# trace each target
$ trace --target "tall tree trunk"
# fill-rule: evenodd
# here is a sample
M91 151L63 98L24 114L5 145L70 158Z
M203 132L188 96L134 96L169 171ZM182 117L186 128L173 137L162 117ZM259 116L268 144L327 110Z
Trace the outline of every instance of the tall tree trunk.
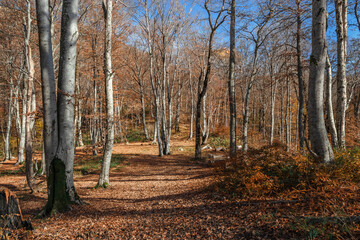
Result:
M308 95L308 114L309 134L312 150L318 159L323 162L328 163L334 159L333 151L328 138L325 125L323 103L324 81L324 77L326 58L326 28L327 8L326 0L312 1L313 10L312 8L312 52L310 58L309 88Z
M26 110L27 108L26 115L26 137L25 150L26 160L25 158L26 166L26 177L27 183L31 191L33 192L33 183L34 179L32 155L33 154L32 143L32 133L31 124L34 118L32 110L32 93L33 89L34 69L34 63L32 59L32 52L30 47L31 25L31 5L29 0L27 0L27 16L24 24L25 28L25 45L27 76L28 85L27 86L27 105Z
M202 122L203 120L202 129L202 145L206 144L207 137L206 137L208 129L207 120L208 120L207 109L207 94L205 94L204 98L203 96L202 109Z
M297 67L298 85L299 97L298 118L298 129L299 145L301 149L304 147L305 137L305 133L303 121L304 111L304 91L303 70L301 59L302 52L301 45L301 31L302 23L301 16L302 18L301 0L296 0L297 8L297 25L296 40L297 62Z
M231 13L230 30L230 48L229 71L229 75L228 84L229 98L230 120L230 156L233 157L236 155L237 148L236 137L236 106L235 83L235 79L234 75L235 71L235 27L236 13L235 8L236 4L236 0L232 0L231 3L231 10L230 15Z
M112 35L112 0L103 0L103 8L105 23L105 47L104 51L105 59L104 69L105 81L106 105L106 137L105 148L100 175L98 183L98 186L105 187L110 184L109 178L110 166L113 147L114 138L114 134L113 97L113 79L114 73L112 70L112 43L111 39Z
M278 82L277 79L274 79L273 74L272 72L271 75L271 110L270 108L271 114L271 118L270 135L270 145L274 144L273 143L274 138L275 122L275 103L276 99L277 87ZM273 81L275 81L274 86L273 85Z
M11 131L13 112L13 94L14 96L13 89L13 80L11 76L10 79L10 89L9 100L8 111L6 128L6 132L4 141L5 147L5 156L4 161L9 160L12 158L11 151L11 142L10 144L11 136Z
M78 29L77 25L79 0L64 0L63 5L61 27L60 50L59 75L58 84L58 99L57 103L58 111L57 117L58 125L58 145L56 155L50 166L50 176L52 184L47 208L47 212L60 211L67 207L67 202L78 204L82 202L76 192L73 178L74 152L74 105L76 56L77 54L76 47L78 36ZM66 203L63 202L65 194Z
M212 67L211 59L213 52L213 41L215 33L219 26L225 21L225 17L221 16L225 8L225 0L223 0L221 9L217 13L215 23L212 22L211 12L208 7L209 0L205 2L204 6L208 14L208 21L211 29L208 41L207 49L207 53L205 65L206 67L205 71L202 70L198 79L198 95L196 107L196 129L195 156L196 160L201 158L201 128L200 124L201 116L201 108L205 94L206 94Z
M193 131L194 113L194 93L192 79L192 74L190 66L190 61L189 63L189 81L190 99L191 102L190 107L190 128L188 140L192 140L193 138Z
M348 0L335 0L336 25L337 39L337 57L338 61L337 66L337 76L336 74L337 82L337 107L336 122L338 134L338 147L345 149L345 132L347 100L347 86L346 71L347 31L347 18Z
M177 97L176 108L175 125L175 132L180 132L180 118L181 104L182 88L182 84L183 84L180 77L178 77L178 88Z
M16 95L16 101L15 105L16 109L16 123L19 141L18 148L18 159L16 165L21 164L25 161L24 157L25 149L25 130L26 108L26 93L25 81L20 80L24 80L23 76L22 78L19 78L17 86ZM20 115L20 100L22 103L22 112Z
M287 151L290 151L291 147L291 97L290 84L290 80L288 75L287 78L287 91L286 108L285 124L286 126L286 139Z
M93 114L93 118L92 120L93 124L93 128L91 133L92 137L92 142L93 156L95 156L98 154L97 150L98 134L99 122L97 114L97 100L98 102L97 95L97 83L96 83L98 75L97 72L97 65L96 52L97 38L96 36L92 38L93 64L93 79L94 97Z

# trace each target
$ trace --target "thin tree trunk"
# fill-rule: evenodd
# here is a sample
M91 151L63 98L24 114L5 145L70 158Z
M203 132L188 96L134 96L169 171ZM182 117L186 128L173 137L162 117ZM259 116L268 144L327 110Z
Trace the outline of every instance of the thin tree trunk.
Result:
M141 87L141 103L142 111L141 113L143 128L145 136L146 139L149 140L150 140L150 139L146 123L146 116L145 99L143 87Z
M96 83L98 74L97 73L97 67L96 52L97 38L96 36L92 38L92 42L93 60L93 75L94 81L93 79L94 96L93 115L93 120L92 118L93 125L92 134L91 132L92 138L92 144L93 156L94 156L98 155L97 148L98 137L98 133L99 123L97 113L97 100L98 102L97 95L97 85Z
M190 99L191 103L190 106L190 128L188 140L192 140L193 138L193 134L194 110L194 93L192 79L192 73L190 63L189 61L189 81Z
M11 151L11 142L10 144L11 136L11 131L13 112L13 80L11 76L10 78L10 87L9 102L7 119L6 130L5 138L4 142L5 146L5 156L4 161L9 160L12 158Z
M230 35L230 50L229 71L228 88L229 94L229 98L230 120L230 156L233 157L236 155L237 148L236 137L236 106L235 83L235 47L235 27L236 13L235 8L236 4L236 0L232 0L231 3L231 8Z
M338 146L338 140L336 126L334 117L333 113L332 96L332 73L331 64L328 53L327 52L326 61L326 99L325 104L326 108L328 125L330 130L331 138L331 142L333 146L333 147L337 148Z
M270 145L274 144L273 143L274 138L275 120L275 103L276 99L277 87L278 82L277 79L274 79L273 74L272 72L271 75L271 110L270 108L271 114L271 118L270 135ZM275 81L274 86L273 85L273 81Z
M208 18L211 31L209 37L207 49L206 64L205 62L206 67L205 71L202 70L200 75L198 79L198 97L196 107L196 131L195 154L195 158L200 160L201 156L201 128L200 124L201 116L201 106L203 102L204 97L207 91L211 70L211 58L213 51L213 39L216 31L219 26L225 21L225 17L221 17L224 10L225 4L225 0L223 0L221 10L217 12L217 16L215 22L216 23L212 23L211 17L211 13L208 7L208 1L206 1L204 6L208 14Z
M301 59L302 52L301 45L301 31L302 23L301 16L302 18L301 11L302 13L301 4L301 0L296 0L297 8L297 25L296 40L297 62L297 71L298 81L299 89L298 87L299 95L298 120L298 129L299 143L301 150L304 146L305 138L305 133L303 121L304 111L304 92L303 69Z
M25 145L26 160L25 158L26 166L26 177L27 183L32 193L33 191L33 183L34 179L33 164L32 153L33 155L32 142L32 132L31 125L34 117L32 110L32 93L33 89L34 67L34 63L32 59L32 52L30 47L31 25L31 7L30 2L31 1L27 0L27 16L24 24L25 26L25 45L27 76L28 85L27 86L27 105L26 110L27 108L26 115L26 141Z
M290 84L290 80L288 75L287 80L287 92L286 109L285 123L286 127L286 139L287 151L290 151L291 147L291 99Z
M338 133L338 147L345 149L345 134L347 95L346 63L347 39L347 18L348 0L335 0L336 25L337 39L337 57L338 61L337 68L337 76L336 74L337 82L337 103L336 126Z
M103 0L103 8L105 23L105 47L104 51L105 59L104 69L105 81L106 107L106 137L105 148L100 175L98 183L98 186L105 187L110 184L109 177L110 168L112 152L113 148L114 136L114 120L113 97L113 79L114 73L112 70L112 43L111 39L112 35L112 0Z

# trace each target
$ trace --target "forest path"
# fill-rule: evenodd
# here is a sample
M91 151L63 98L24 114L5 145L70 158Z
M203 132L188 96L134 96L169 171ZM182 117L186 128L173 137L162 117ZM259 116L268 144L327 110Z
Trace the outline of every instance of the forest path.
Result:
M239 212L234 204L214 194L210 187L214 181L214 169L195 162L191 159L193 152L193 142L187 141L173 140L172 145L173 155L161 157L157 157L157 146L146 143L115 144L113 154L125 157L126 161L111 170L110 177L111 187L106 189L94 189L97 182L99 170L85 175L75 173L75 185L79 195L89 205L74 206L74 210L43 220L33 218L46 203L46 187L44 178L40 180L40 191L30 195L25 185L24 175L9 175L5 177L0 177L0 185L5 185L18 193L25 218L30 218L35 228L33 235L35 239L188 239L230 239L235 237L240 230ZM83 158L83 162L91 158L91 147L77 149L77 159Z
M0 177L0 185L5 185L16 192L20 199L21 205L25 218L31 220L35 228L33 235L33 239L274 239L275 233L278 238L287 234L280 229L273 228L273 223L264 220L267 215L276 212L272 206L245 201L238 202L225 199L214 192L212 186L214 182L214 169L192 160L193 150L193 143L189 141L173 140L172 145L173 155L161 157L157 157L157 146L146 143L115 144L113 154L114 158L118 155L125 156L126 161L112 169L110 176L111 187L106 189L95 189L99 174L99 170L82 176L78 171L75 175L75 185L79 195L89 205L74 206L74 210L45 219L35 219L34 217L46 203L46 187L44 178L40 179L40 191L30 195L25 185L25 175L9 175ZM77 149L77 159L84 161L91 159L91 147ZM263 222L260 226L259 219Z

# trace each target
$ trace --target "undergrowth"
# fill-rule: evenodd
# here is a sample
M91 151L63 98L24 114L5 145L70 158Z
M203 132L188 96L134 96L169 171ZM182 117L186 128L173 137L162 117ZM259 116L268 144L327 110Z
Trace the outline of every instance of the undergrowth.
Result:
M298 204L293 205L294 214L291 218L293 223L296 228L306 233L308 239L330 239L342 236L352 237L354 233L360 234L360 220L358 203L360 199L360 148L355 148L345 151L335 152L336 160L331 164L326 165L318 163L307 157L300 154L286 152L286 146L278 143L272 146L267 146L257 150L250 150L246 153L239 153L236 159L232 160L230 166L225 169L217 169L217 177L216 190L229 197L237 199L269 199L294 201ZM307 214L310 220L303 220Z
M102 160L102 156L93 156L93 157L85 159L78 161L75 165L74 170L82 174L83 175L91 174L97 172L101 167ZM111 159L110 168L120 168L124 163L125 159L126 158L121 155L117 154L113 154Z

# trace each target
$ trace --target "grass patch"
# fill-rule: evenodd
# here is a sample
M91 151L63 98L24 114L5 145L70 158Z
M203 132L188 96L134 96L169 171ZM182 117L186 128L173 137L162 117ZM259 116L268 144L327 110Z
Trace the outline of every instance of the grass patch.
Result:
M147 141L147 140L143 131L144 130L136 129L132 129L127 132L126 137L128 142L143 142Z
M78 161L74 166L74 170L82 175L92 174L95 173L101 169L102 157L103 156L94 156ZM113 154L110 166L111 169L116 168L120 168L124 166L125 157L119 154Z
M8 176L12 175L25 174L26 170L25 168L25 164L23 164L19 169L15 170L9 170L0 172L0 176Z

